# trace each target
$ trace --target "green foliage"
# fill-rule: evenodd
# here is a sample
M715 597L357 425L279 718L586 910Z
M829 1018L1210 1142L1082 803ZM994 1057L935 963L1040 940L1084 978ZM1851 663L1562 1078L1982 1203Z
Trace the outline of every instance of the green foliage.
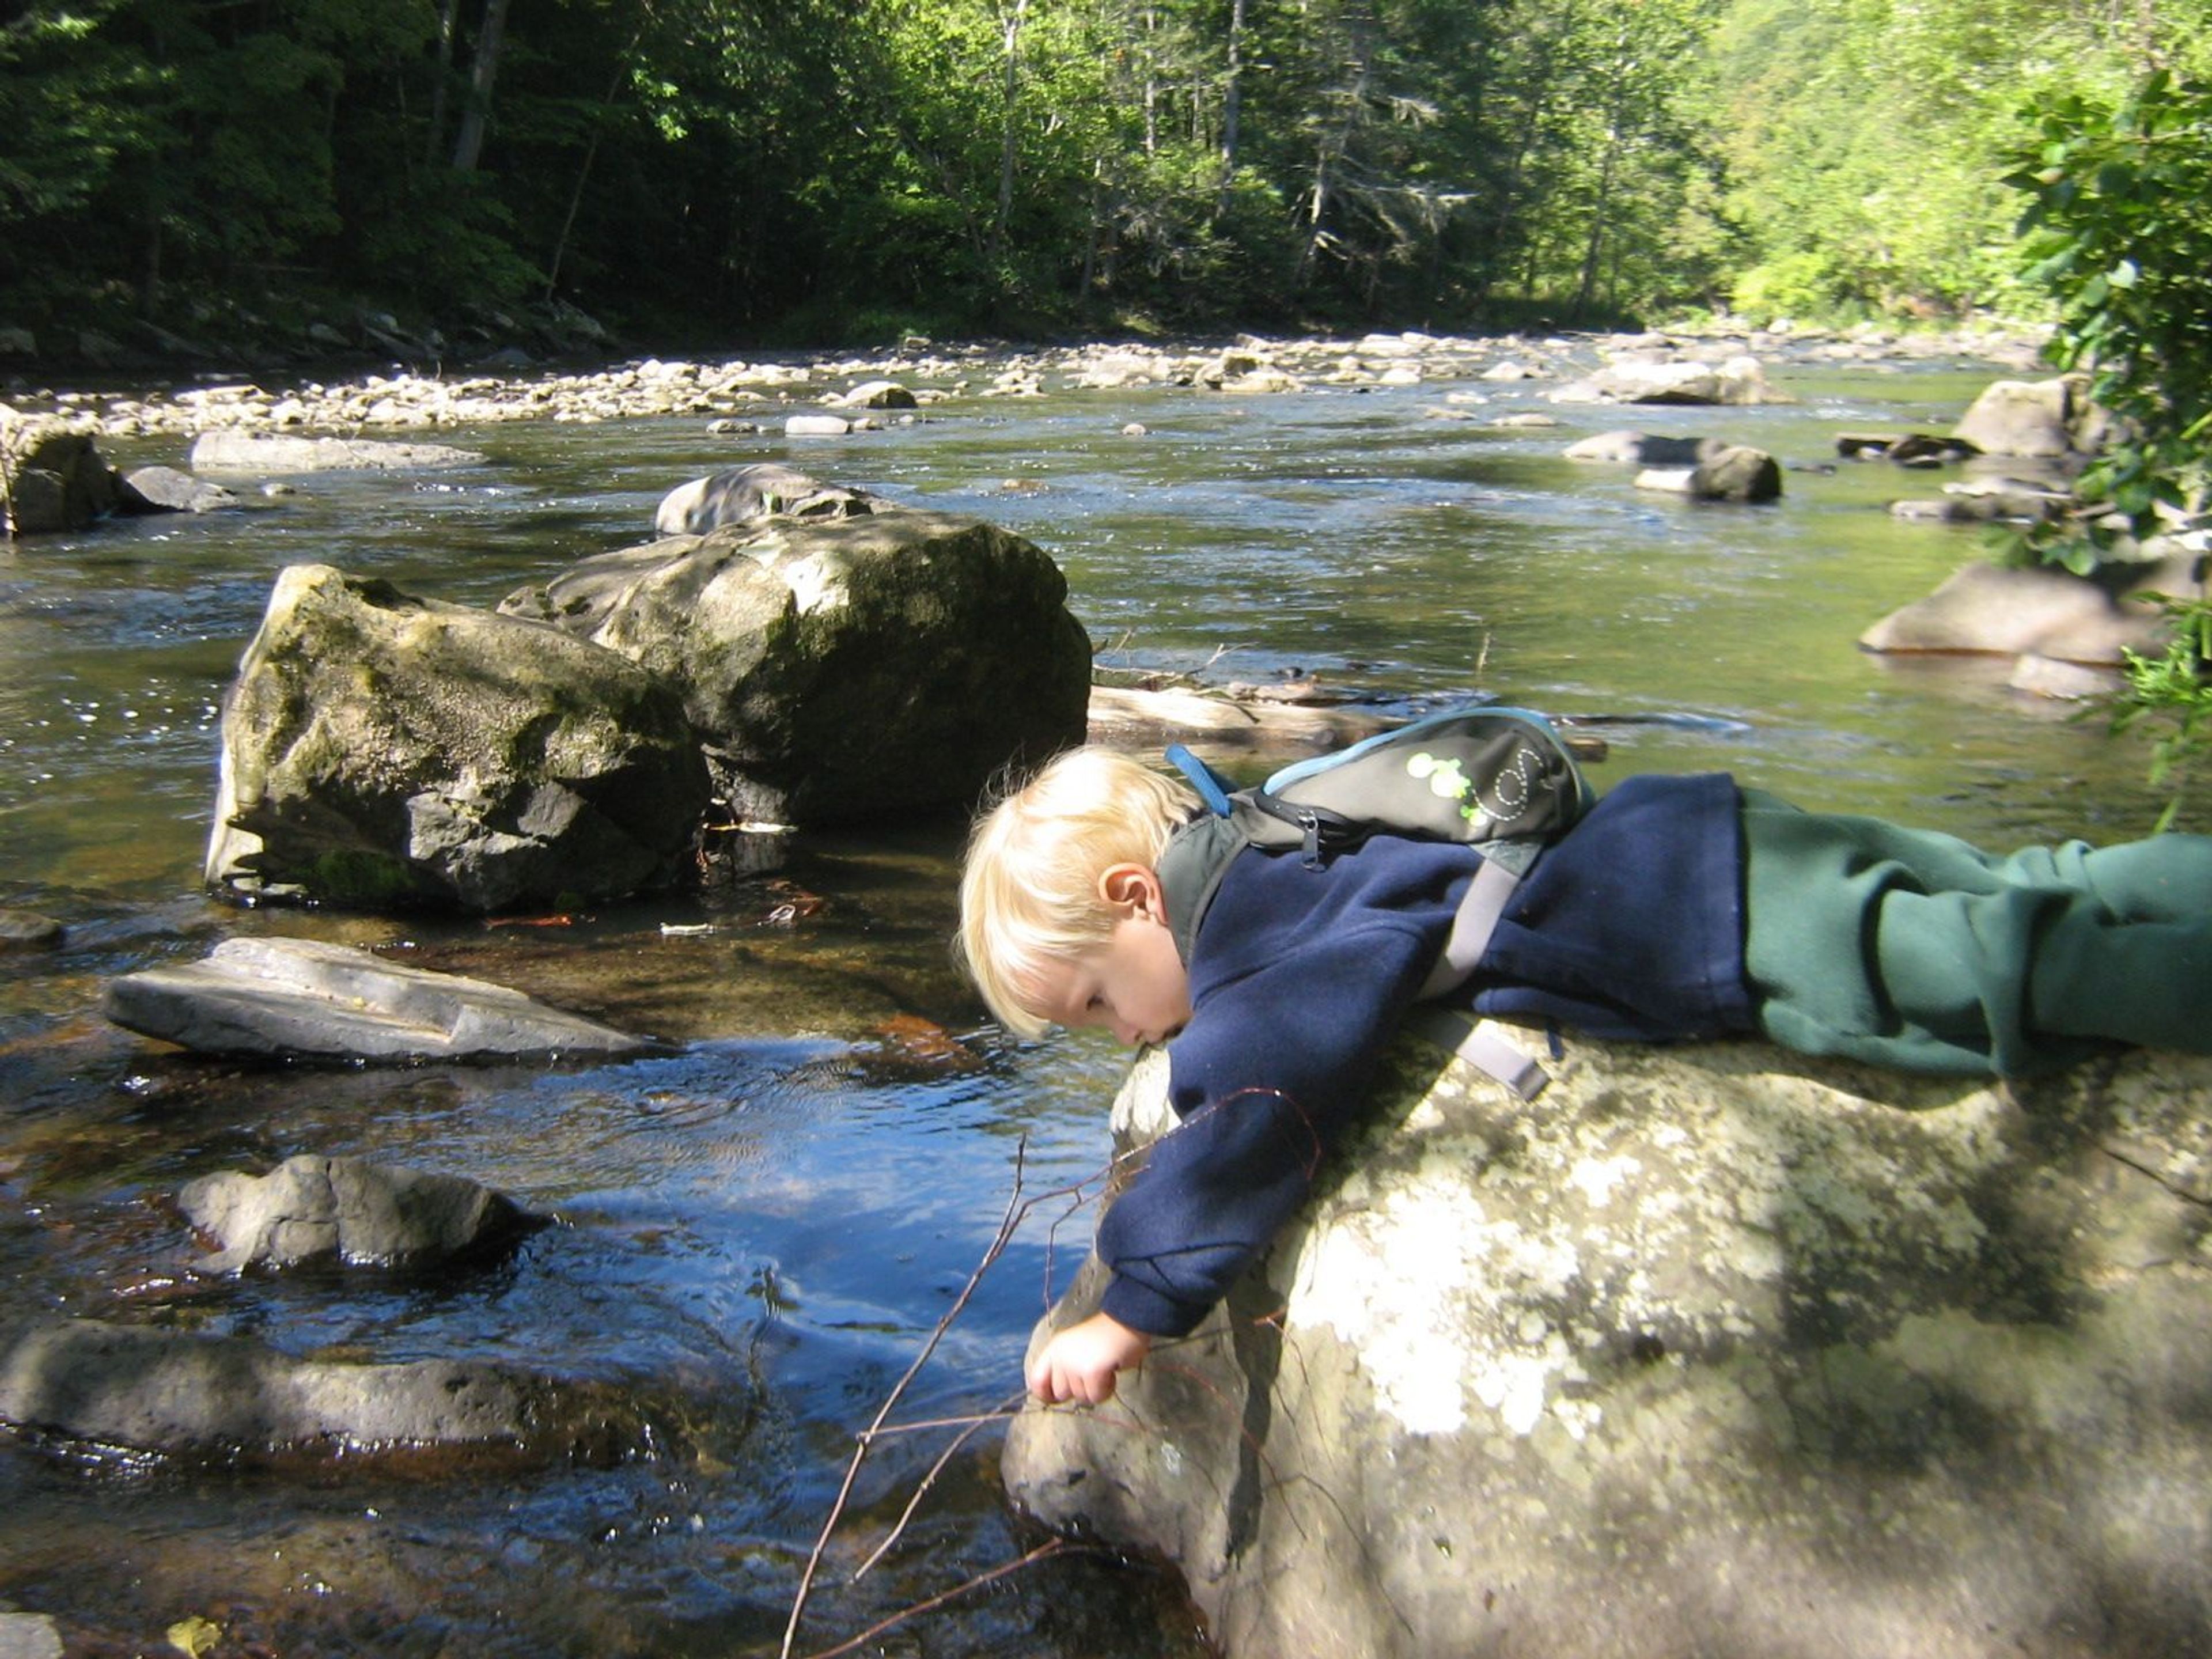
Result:
M102 23L121 0L65 8L32 6L0 27L0 227L66 214L94 199L124 155L144 151L153 138L143 101L156 79L152 65L137 52L110 43L102 34ZM0 275L4 275L6 254L0 252ZM2 251L14 238L0 237Z
M2052 355L2062 367L2087 369L2091 398L2122 422L2120 432L2081 477L2076 491L2093 511L2077 527L2097 550L2122 532L2140 540L2158 530L2161 511L2186 515L2203 507L2212 435L2212 229L2202 206L2212 195L2212 85L2176 82L2162 70L2149 76L2114 106L2075 94L2048 100L2039 109L2037 142L2005 181L2030 197L2022 221L2027 282L2053 295L2059 311ZM2057 544L2073 526L2045 538L2045 550L2079 563L2084 550Z
M2173 783L2175 791L2155 828L2163 832L2181 815L2189 775L2212 750L2212 601L2166 599L2163 602L2174 629L2166 650L2156 658L2127 652L2125 690L2119 696L2112 726L2116 734L2140 728L2153 742L2149 778L2154 787Z
M2022 95L2113 95L2146 61L2212 62L2207 0L2135 0L2125 9L1991 0L1964 10L1909 0L77 0L15 8L0 28L0 302L122 289L149 310L273 290L350 289L437 309L541 294L701 338L889 315L937 317L945 327L1261 324L1474 325L1504 316L1591 321L1719 306L1797 313L1948 313L2021 299L1997 154L2022 137Z
M2023 103L2038 98L2116 94L2147 61L2204 31L2205 0L2142 0L2120 27L2102 7L2052 7L2045 0L1984 0L1972 7L1941 7L1911 0L1732 0L1713 33L1711 99L1721 112L1729 181L1723 209L1741 236L1736 302L1754 314L1771 306L1798 314L1955 316L1977 308L2033 312L2046 302L2020 282L2014 247L2017 202L2001 185L2004 155L2030 136Z
M2212 482L2212 231L2201 209L2212 188L2212 84L2179 80L2160 69L2113 101L2070 93L2040 102L2034 143L2022 148L2005 182L2030 198L2021 221L2027 282L2051 294L2058 311L2051 355L2061 366L2087 371L2090 398L2118 419L2114 434L2076 483L2083 511L2024 538L2030 552L2085 574L2108 555L2127 553L2175 522L2201 521ZM2160 828L2179 813L2182 781L2212 752L2212 603L2166 600L2173 637L2158 657L2130 653L2112 727L2152 737L2151 780L2177 786Z

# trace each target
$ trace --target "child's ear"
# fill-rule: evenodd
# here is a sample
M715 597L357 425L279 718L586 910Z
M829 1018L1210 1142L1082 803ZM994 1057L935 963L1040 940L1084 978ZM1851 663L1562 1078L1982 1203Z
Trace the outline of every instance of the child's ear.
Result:
M1098 878L1097 890L1108 907L1153 921L1165 921L1164 891L1156 872L1151 867L1128 861L1110 866Z

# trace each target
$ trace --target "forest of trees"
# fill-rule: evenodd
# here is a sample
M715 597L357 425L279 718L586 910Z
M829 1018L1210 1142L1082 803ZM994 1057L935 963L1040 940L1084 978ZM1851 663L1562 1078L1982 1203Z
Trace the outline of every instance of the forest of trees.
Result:
M1732 308L1755 318L2028 312L2045 299L2021 287L2011 155L2033 133L2028 106L2075 96L2109 103L2154 67L2201 75L2212 62L2212 0L73 0L0 9L0 325L136 316L186 329L239 307L264 317L359 302L431 319L560 297L646 340L863 342L896 333L1352 325L1445 328L1625 321Z

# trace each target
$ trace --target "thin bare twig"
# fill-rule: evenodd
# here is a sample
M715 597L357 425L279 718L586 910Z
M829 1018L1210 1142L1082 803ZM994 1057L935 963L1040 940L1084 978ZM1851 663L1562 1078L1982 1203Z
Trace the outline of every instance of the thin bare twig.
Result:
M1016 1146L1014 1185L994 1237L951 1307L940 1317L919 1353L890 1392L856 1445L837 1494L809 1558L795 1596L781 1650L781 1659L790 1659L802 1614L830 1539L843 1514L872 1441L972 1296L987 1269L1003 1254L1027 1207L1021 1194L1027 1146L1024 1133Z
M854 1583L866 1576L897 1543L929 1491L956 1454L981 1430L990 1424L1004 1421L1018 1408L1024 1394L1017 1392L988 1413L972 1419L945 1448L920 1481L894 1526L852 1575ZM928 1425L904 1425L908 1430Z
M1141 1148L1116 1154L1100 1174L1034 1196L1024 1195L1027 1136L1016 1143L1014 1184L995 1233L957 1296L937 1322L917 1355L892 1388L866 1427L860 1432L839 1489L806 1561L787 1625L778 1659L791 1659L799 1629L831 1540L850 1502L862 1464L878 1440L927 1427L960 1425L963 1431L932 1465L892 1528L852 1575L854 1583L874 1567L903 1535L921 1501L960 1447L981 1428L1006 1418L1021 1401L1019 1393L990 1413L930 1424L890 1425L888 1419L974 1294L988 1269L999 1261L1033 1209L1060 1198L1069 1200L1066 1213L1054 1221L1054 1228L1091 1199L1094 1179L1102 1189L1121 1163L1144 1155ZM910 1608L874 1628L878 1632L1054 1551L1056 1543ZM811 1659L830 1659L876 1633L872 1631Z
M840 1659L907 1620L943 1606L969 1592L1069 1549L1066 1540L1054 1537L1012 1561L1005 1563L939 1595L892 1615L836 1646L807 1656L805 1659Z

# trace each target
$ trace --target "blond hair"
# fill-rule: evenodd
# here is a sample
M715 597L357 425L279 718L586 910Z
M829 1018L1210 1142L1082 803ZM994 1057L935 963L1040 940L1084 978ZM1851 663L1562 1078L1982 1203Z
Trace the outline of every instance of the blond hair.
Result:
M1027 1005L1046 969L1103 944L1112 934L1114 917L1097 889L1098 878L1109 866L1127 862L1155 868L1172 832L1199 809L1197 796L1182 783L1118 751L1090 745L1066 751L980 817L969 838L961 884L958 953L987 1004L1002 1024L1018 1036L1034 1038L1048 1027Z

